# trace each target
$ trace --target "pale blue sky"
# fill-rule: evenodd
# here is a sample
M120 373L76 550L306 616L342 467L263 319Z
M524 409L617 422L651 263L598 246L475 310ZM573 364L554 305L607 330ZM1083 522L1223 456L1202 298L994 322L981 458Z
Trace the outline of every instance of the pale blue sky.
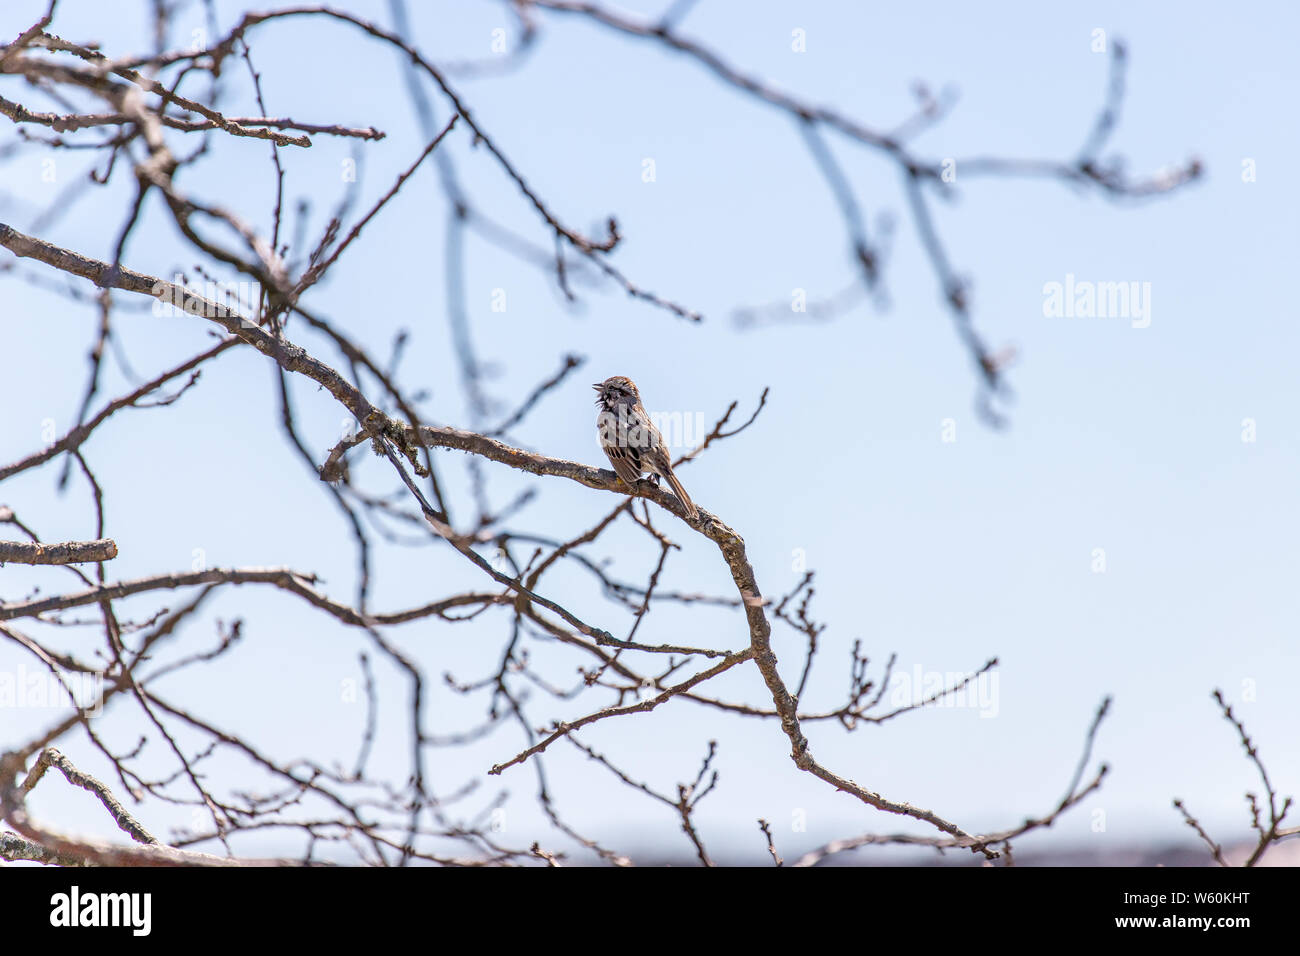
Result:
M834 707L848 685L848 649L857 638L878 663L897 651L902 671L962 671L999 656L997 716L941 708L849 734L828 725L809 728L814 754L839 774L978 830L1012 825L1059 800L1099 699L1116 696L1094 753L1114 768L1103 791L1026 847L1183 839L1170 799L1181 795L1221 841L1246 835L1243 793L1258 781L1208 694L1218 686L1236 703L1281 790L1300 791L1297 512L1295 229L1295 7L1271 2L1234 16L1206 4L741 4L702 0L681 27L748 72L884 129L909 115L913 80L961 91L955 111L915 143L922 155L1070 158L1085 140L1106 86L1108 59L1089 50L1094 27L1129 44L1128 99L1111 147L1140 175L1199 155L1207 177L1167 200L1119 204L1054 181L958 178L960 201L935 208L955 268L972 279L972 315L991 346L1015 345L1009 428L993 432L973 416L974 373L955 336L890 162L831 135L870 222L892 212L898 225L886 271L889 309L864 304L831 323L736 331L735 307L839 291L853 275L840 214L792 122L654 45L546 15L538 48L518 74L458 82L477 119L565 222L589 231L614 213L626 238L613 261L638 283L701 310L707 321L692 326L610 288L582 291L583 309L566 310L549 276L474 238L467 247L466 292L476 345L500 373L489 387L508 407L576 350L589 362L515 432L521 442L553 456L600 464L589 383L616 373L635 377L650 407L717 415L735 398L746 411L768 385L770 403L754 427L682 470L690 494L744 535L764 593L778 595L796 583L795 549L817 570L816 616L830 625L806 701ZM224 355L174 408L121 414L86 446L109 499L108 532L120 547L111 580L188 568L197 547L212 565L286 565L323 575L330 593L351 600L356 572L350 536L328 496L282 439L267 360L245 352ZM243 649L169 688L172 697L280 753L351 761L365 713L338 703L338 682L357 676L358 636L280 592L247 587L219 598L175 650L210 646L214 619L245 618ZM663 791L693 776L710 737L720 739L721 787L699 807L704 839L761 862L755 817L768 817L787 856L854 832L922 829L864 808L793 768L780 730L678 702L651 715L600 724L583 739ZM313 295L312 305L383 354L398 328L413 332L401 380L432 391L431 419L466 424L444 309L445 204L431 166L422 170ZM267 27L253 45L272 114L382 128L389 138L363 147L364 209L423 147L396 56L342 26L321 21ZM96 316L6 276L0 461L30 454L48 417L63 431L79 402ZM635 796L574 750L556 745L547 764L560 809L577 828L617 846L690 853L670 810ZM479 715L438 683L443 671L474 680L495 664L507 618L492 615L460 628L423 622L389 632L430 674L432 733L469 727ZM182 184L268 225L272 179L264 142L221 140L214 160L186 172ZM380 549L373 607L396 609L482 580L447 549ZM417 43L435 60L487 55L493 28L512 25L501 3L412 3ZM1044 318L1043 285L1066 278L1151 283L1151 326L1137 330L1121 319ZM93 519L81 484L60 500L49 468L5 481L0 498L49 540L91 537ZM490 158L458 132L449 146L464 184L482 210L549 245L537 216ZM41 182L41 153L28 149L0 164L0 219L21 229L81 171L85 154L59 154L59 184ZM318 136L311 150L282 150L290 197L311 199L313 239L339 196L348 143ZM117 324L135 371L148 376L205 347L206 327L123 312ZM55 33L141 52L145 5L63 0ZM91 194L42 235L90 255L107 256L126 207L125 182ZM610 498L553 478L516 524L570 537L613 506ZM746 635L738 614L663 609L651 613L638 638L740 647ZM666 587L727 593L731 585L714 546L666 515L660 520L685 548L670 561ZM130 267L165 276L196 261L155 203L125 257ZM435 778L451 788L522 749L518 732L506 726L472 749L432 751ZM517 767L482 790L511 789L509 839L566 845L537 824L531 770ZM556 575L545 593L617 634L631 623L580 576ZM297 413L318 458L339 433L343 411L322 391L297 383ZM62 827L111 834L96 807L49 781L32 805ZM392 675L376 763L399 773L406 756L404 688ZM0 578L4 599L71 586L71 575L7 567ZM623 578L645 577L658 555L627 531L614 567ZM609 701L534 702L534 721L577 717ZM44 0L8 4L0 34L16 35L44 10ZM559 684L572 682L576 659L544 644L532 650ZM803 663L799 636L778 627L775 646L789 682ZM763 687L752 669L716 688L760 702ZM227 112L254 112L242 73L231 70ZM503 504L525 483L490 465L492 499ZM49 717L22 712L0 745L25 736ZM188 817L152 803L143 813L157 831ZM103 398L129 390L129 380L109 361ZM91 748L69 737L64 751L101 774ZM299 327L289 333L331 363L338 354ZM348 8L388 24L386 2L349 2ZM447 453L443 471L466 492L460 456ZM387 492L389 477L369 463L356 471ZM791 52L791 29L807 30L807 53ZM789 832L794 810L807 811L808 833ZM1105 548L1107 572L1092 573L1093 548ZM115 724L118 744L133 740L134 722ZM492 289L506 290L507 311L491 311ZM0 93L21 101L28 92L11 79ZM1256 161L1257 182L1242 182L1242 160ZM218 3L226 28L244 7ZM1257 422L1257 441L1242 443L1244 418ZM657 181L642 182L643 159L655 159ZM950 417L958 440L939 440Z

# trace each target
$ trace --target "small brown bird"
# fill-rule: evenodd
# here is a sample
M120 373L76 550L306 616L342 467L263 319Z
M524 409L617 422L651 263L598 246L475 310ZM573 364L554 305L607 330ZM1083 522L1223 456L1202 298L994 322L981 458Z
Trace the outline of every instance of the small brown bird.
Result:
M633 486L645 472L665 478L693 520L698 517L698 510L673 472L667 445L642 404L637 386L626 376L614 376L592 386L599 394L597 405L601 408L597 423L600 442L616 473L624 483Z

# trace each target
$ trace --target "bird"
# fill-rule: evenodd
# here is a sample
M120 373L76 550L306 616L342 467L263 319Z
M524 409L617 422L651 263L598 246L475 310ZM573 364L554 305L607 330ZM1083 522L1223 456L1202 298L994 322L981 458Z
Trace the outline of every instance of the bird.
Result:
M674 473L666 443L643 406L637 385L627 376L613 376L591 386L599 393L596 403L600 408L597 420L599 440L617 475L626 485L633 486L645 472L665 478L693 521L698 517L698 510Z

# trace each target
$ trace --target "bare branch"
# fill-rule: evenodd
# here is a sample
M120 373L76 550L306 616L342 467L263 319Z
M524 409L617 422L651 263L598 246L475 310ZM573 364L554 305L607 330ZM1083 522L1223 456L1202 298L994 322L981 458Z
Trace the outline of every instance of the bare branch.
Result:
M109 538L85 542L43 543L0 541L0 565L9 562L34 565L55 565L100 562L117 558L117 544Z

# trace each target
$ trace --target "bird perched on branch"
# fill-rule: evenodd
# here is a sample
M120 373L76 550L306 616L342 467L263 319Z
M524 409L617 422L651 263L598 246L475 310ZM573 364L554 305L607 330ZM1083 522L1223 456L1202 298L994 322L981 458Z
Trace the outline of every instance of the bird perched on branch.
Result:
M666 479L692 519L698 518L698 510L673 472L667 444L645 410L635 383L625 376L614 376L592 386L598 393L597 405L601 408L597 421L600 443L619 478L627 485L634 486L642 474L650 473Z

